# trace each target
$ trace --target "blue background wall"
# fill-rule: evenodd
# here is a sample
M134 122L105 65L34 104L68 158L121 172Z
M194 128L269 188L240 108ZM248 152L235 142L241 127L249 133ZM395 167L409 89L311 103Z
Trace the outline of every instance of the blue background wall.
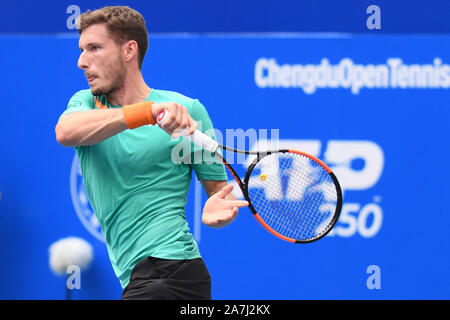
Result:
M309 95L301 88L260 88L255 79L256 62L261 58L274 59L280 65L320 65L323 58L335 66L347 57L356 65L386 65L389 58L400 58L405 65L433 65L438 57L444 74L450 74L449 2L430 2L426 7L415 2L378 1L382 16L382 29L369 31L365 26L367 2L348 1L338 5L331 1L304 3L281 1L277 7L263 2L194 2L189 6L180 1L165 4L131 1L129 5L143 11L151 32L196 32L193 36L150 33L150 47L143 66L143 73L151 87L176 91L200 99L207 108L217 129L224 133L229 129L278 129L281 142L315 153L332 167L343 185L345 194L343 213L332 235L310 245L291 245L275 238L258 225L247 209L243 209L235 223L223 229L217 230L196 224L199 207L194 204L198 195L194 181L190 191L187 216L213 278L213 298L222 299L450 299L450 240L447 229L450 219L448 172L438 164L449 160L449 78L441 74L437 88L402 88L389 82L387 87L362 88L357 95L348 88L319 88ZM0 299L64 299L65 279L51 274L48 263L48 248L54 241L67 236L81 236L93 245L95 258L91 268L82 274L82 288L73 292L74 299L119 299L122 291L110 264L104 243L84 226L76 210L80 194L71 195L71 184L78 184L73 170L74 150L56 144L54 126L72 94L88 86L76 63L79 53L76 34L67 32L67 1L56 4L24 4L19 12L16 5L6 4L8 13L0 23L0 65L3 72L0 126ZM235 35L206 35L197 32L234 32L295 31L342 32L346 34ZM369 289L370 266L380 267L381 289ZM106 2L77 1L82 10L103 6ZM245 165L236 165L240 174L245 173Z
M367 17L366 10L369 5L378 5L382 12L382 33L448 33L450 29L448 21L450 2L443 0L398 0L394 1L384 0L344 0L340 1L326 0L309 1L289 0L270 1L266 0L224 0L220 1L202 0L187 1L183 0L153 1L130 0L126 1L84 0L38 1L25 0L18 2L5 2L2 6L3 14L0 24L0 32L50 33L66 31L67 8L71 5L78 5L82 11L99 8L108 5L128 5L143 13L148 23L149 31L156 32L271 32L281 31L370 33L365 24Z

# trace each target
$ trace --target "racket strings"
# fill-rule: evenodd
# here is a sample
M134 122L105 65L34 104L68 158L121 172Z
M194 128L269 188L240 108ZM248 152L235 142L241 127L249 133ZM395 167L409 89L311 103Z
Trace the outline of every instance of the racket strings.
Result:
M318 236L328 230L337 204L337 193L334 183L324 168L313 160L296 153L274 153L261 159L252 170L249 182L249 197L258 214L273 230L286 237L298 240L307 240Z

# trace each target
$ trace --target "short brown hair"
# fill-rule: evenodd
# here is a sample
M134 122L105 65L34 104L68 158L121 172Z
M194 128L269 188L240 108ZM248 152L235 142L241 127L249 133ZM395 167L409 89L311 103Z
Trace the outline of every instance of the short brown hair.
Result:
M115 41L121 45L127 41L134 40L138 43L138 56L139 68L141 68L144 57L148 47L148 35L143 16L138 11L126 6L110 6L92 11L88 10L80 15L77 26L78 31L80 34L88 27L94 24L101 23L105 23L108 30Z

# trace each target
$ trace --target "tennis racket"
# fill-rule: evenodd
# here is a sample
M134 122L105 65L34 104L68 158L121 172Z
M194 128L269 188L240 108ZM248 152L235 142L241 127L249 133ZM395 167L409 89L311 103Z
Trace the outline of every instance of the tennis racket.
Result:
M249 208L256 220L267 230L276 237L292 243L309 243L320 239L330 232L338 220L342 206L342 193L340 185L335 175L327 165L316 157L300 151L288 149L265 151L243 151L224 146L197 129L193 135L183 137L190 140L203 149L212 153L222 161L239 186L245 199L249 204ZM237 153L256 156L248 168L243 181L233 168L220 153L219 148ZM157 117L157 123L162 124L168 116L168 110L163 110Z

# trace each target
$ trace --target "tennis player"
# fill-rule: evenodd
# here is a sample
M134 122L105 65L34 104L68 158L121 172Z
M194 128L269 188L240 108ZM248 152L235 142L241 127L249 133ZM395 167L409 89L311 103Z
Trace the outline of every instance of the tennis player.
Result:
M231 193L233 186L226 183L227 177L222 164L199 161L192 163L181 163L171 160L172 149L179 141L169 136L176 130L185 128L192 134L197 127L197 121L202 123L201 130L211 132L212 123L205 108L198 100L189 98L179 93L150 88L144 80L141 71L142 64L148 45L148 35L142 15L129 7L119 6L84 12L80 17L78 26L80 54L78 65L85 73L90 89L78 91L70 99L67 108L60 117L55 129L57 141L64 146L75 147L82 171L86 192L104 233L109 256L114 270L123 288L122 299L211 299L211 279L185 218L185 206L193 169L209 197L203 208L202 222L208 226L218 228L228 225L237 217L238 208L249 205L246 201L237 200ZM155 125L155 118L162 109L168 109L169 115L161 127Z

